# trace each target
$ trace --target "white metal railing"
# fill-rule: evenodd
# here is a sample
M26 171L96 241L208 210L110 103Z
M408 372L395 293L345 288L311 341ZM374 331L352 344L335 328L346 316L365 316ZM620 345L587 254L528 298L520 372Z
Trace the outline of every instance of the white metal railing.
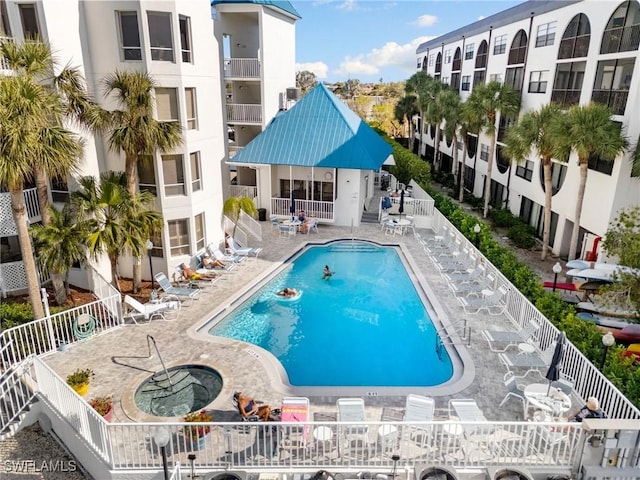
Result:
M295 199L295 210L296 214L301 210L305 211L307 216L311 217L315 217L322 221L334 222L334 203L332 202ZM271 197L271 214L281 217L290 217L291 215L290 210L291 202L289 198L283 198Z
M576 383L574 387L575 393L584 399L590 396L597 396L600 401L600 406L607 414L609 418L617 418L636 419L640 418L640 410L627 399L602 373L599 369L595 366L571 343L567 342L563 358L563 372L575 379ZM557 337L559 331L507 278L476 249L474 244L463 236L444 215L435 208L434 215L433 228L437 231L446 225L450 232L456 232L462 243L460 248L465 248L474 253L480 258L487 268L487 273L491 273L497 280L497 285L503 285L507 287L506 306L505 314L520 328L532 321L539 325L535 340L540 350L545 350Z
M176 462L174 466L173 470L170 475L169 480L180 480L182 479L181 472L181 467L180 462Z
M96 297L103 302L104 307L116 318L122 318L122 305L120 292L96 270L90 266L87 267L90 285L93 292Z
M258 124L262 123L262 104L242 104L228 103L226 106L226 119L228 123L237 123Z
M254 237L260 241L262 241L262 225L255 219L241 210L238 221L238 225L242 230L250 232ZM242 246L248 246L247 239L243 240L238 240Z
M257 190L257 186L240 185L230 185L230 192L231 196L237 197L241 197L245 196L255 200L258 194Z
M223 218L223 227L225 232L231 235L233 235L235 240L239 243L243 245L247 245L248 239L247 233L243 230L241 228L237 228L233 221L225 215Z
M0 433L4 433L32 401L35 395L33 391L24 380L24 376L23 366L19 366L17 369L6 372L0 382L0 404L3 408L0 408Z
M261 71L259 59L255 58L224 58L224 78L260 78L261 74Z

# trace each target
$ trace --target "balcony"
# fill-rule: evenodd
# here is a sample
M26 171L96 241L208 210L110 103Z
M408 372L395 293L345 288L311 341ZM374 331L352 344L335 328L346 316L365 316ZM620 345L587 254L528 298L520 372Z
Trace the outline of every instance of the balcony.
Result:
M600 53L603 54L637 50L640 45L640 25L632 25L626 27L614 28L604 32L601 47Z
M551 101L559 104L560 106L565 107L578 104L580 99L581 90L562 89L554 89L552 92Z
M13 217L11 205L11 194L7 192L0 193L0 236L4 237L17 235L17 229ZM36 188L24 190L24 193L25 204L30 225L41 220L41 216L39 206Z
M232 124L255 124L262 125L262 104L237 104L231 103L226 105L226 122Z
M599 90L594 90L592 96L592 101L606 105L612 109L614 115L624 115L629 91L627 90L621 91Z
M224 79L260 79L261 75L260 61L256 58L224 58Z

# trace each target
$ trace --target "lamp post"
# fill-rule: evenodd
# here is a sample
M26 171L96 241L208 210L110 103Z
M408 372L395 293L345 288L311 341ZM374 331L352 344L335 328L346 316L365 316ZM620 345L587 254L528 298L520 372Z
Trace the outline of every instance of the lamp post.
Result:
M608 349L615 344L615 339L612 333L608 332L602 336L602 343L604 347L602 359L601 364L601 371L603 370L606 362L607 352L608 354Z
M480 224L476 223L473 228L475 235L474 243L476 248L480 247L479 246L479 234L481 230Z
M153 437L156 444L160 449L161 454L162 458L164 475L164 480L169 480L169 475L166 448L167 445L171 439L170 433L168 429L164 427L159 427Z
M147 240L146 245L146 249L147 247L149 261L151 278L151 283L152 283L151 287L152 291L155 289L154 285L154 276L153 272L152 259L151 252L154 245L151 240Z
M560 263L556 262L552 268L553 274L554 272L553 292L555 292L556 291L557 281L558 274L562 271L562 267Z

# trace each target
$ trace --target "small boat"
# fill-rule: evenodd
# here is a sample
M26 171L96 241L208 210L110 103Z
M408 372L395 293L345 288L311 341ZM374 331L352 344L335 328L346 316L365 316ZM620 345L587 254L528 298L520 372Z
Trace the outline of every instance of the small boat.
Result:
M623 356L632 358L636 364L640 362L640 343L635 343L629 345L623 354Z
M628 344L640 342L640 324L630 324L619 330L612 330L612 333L615 338L617 342Z
M627 326L632 324L626 320L621 318L612 317L590 312L580 312L575 315L582 320L596 324L596 325L613 329L621 329Z

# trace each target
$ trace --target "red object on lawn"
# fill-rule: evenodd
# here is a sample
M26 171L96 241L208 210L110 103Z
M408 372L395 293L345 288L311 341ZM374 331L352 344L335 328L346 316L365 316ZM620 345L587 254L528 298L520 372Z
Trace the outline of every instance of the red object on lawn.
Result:
M561 290L573 291L577 291L578 287L573 283L565 283L557 282L556 285L556 289ZM555 282L551 281L544 281L543 283L543 287L546 288L553 288Z
M640 342L640 324L633 324L625 327L619 330L611 330L616 340L617 341L623 343L636 343Z

